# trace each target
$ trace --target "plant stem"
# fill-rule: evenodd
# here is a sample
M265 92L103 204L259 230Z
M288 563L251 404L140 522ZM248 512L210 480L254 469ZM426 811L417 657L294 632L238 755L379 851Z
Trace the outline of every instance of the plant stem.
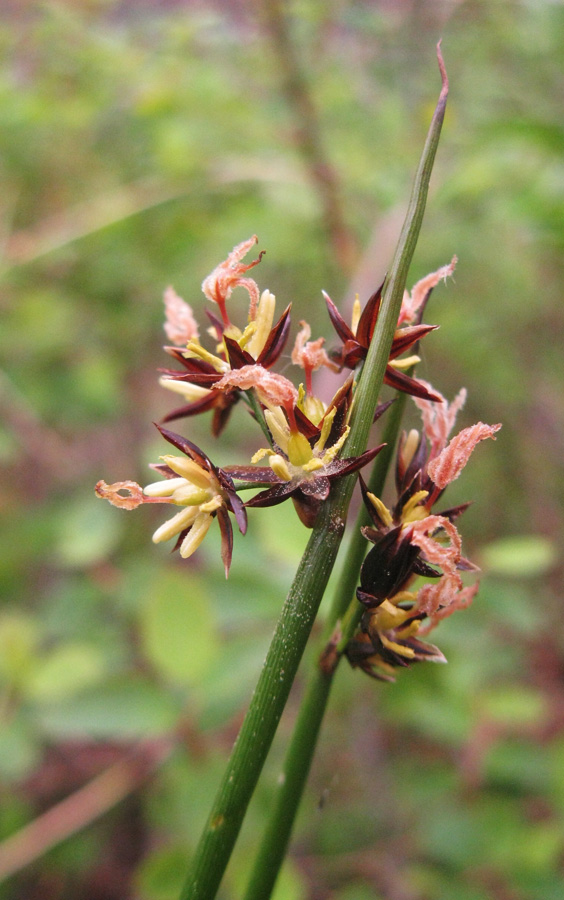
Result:
M364 507L360 512L343 567L324 633L323 646L332 639L339 622L345 614L347 619L347 633L336 644L333 663L327 667L318 656L302 704L281 774L272 812L251 875L244 900L266 900L270 897L286 852L293 825L310 768L334 676L343 649L356 629L362 610L354 597L359 572L366 550L366 542L359 529L370 521ZM416 174L409 205L389 276L384 289L381 311L358 389L356 412L357 418L366 414L360 402L366 395L360 392L365 380L380 379L380 373L374 365L380 334L385 331L384 319L396 324L409 268L422 222L429 182L444 115L448 90L448 83L439 45L437 49L442 82L442 88ZM390 411L383 437L387 445L375 460L368 488L379 497L382 492L404 412L406 395L401 393ZM352 454L348 443L342 454Z
M348 507L357 477L353 475L341 479L334 485L329 499L322 507L279 619L261 674L192 862L180 900L213 900L228 862L250 800L272 741L336 558L344 530ZM381 383L375 393L374 406L367 418L356 417L347 444L360 448L356 452L361 453L366 446ZM383 373L393 337L393 329L380 349L384 358ZM373 394L374 383L365 382Z
M213 900L228 862L250 800L272 741L336 557L344 529L348 507L356 479L354 475L338 480L321 510L280 616L260 677L192 862L180 900ZM429 180L446 102L447 87L446 74L439 54L443 86L417 173L407 215L384 292L380 314L356 394L350 432L342 456L360 454L366 449L371 425L382 384L401 304L407 273L421 224Z
M267 900L273 889L286 852L294 821L309 772L337 665L329 667L320 665L320 653L317 652L307 688L301 705L289 748L278 781L277 791L267 826L243 900ZM363 505L359 513L343 565L320 645L323 650L331 639L338 622L349 605L358 581L358 574L368 545L359 528L369 523L369 517ZM375 460L369 483L369 489L379 496L382 492L401 424L406 395L402 393L389 411L383 436L386 445ZM352 603L363 611L355 597Z
M244 392L244 398L252 412L266 439L269 446L272 446L272 439L266 423L263 410L256 397L255 392L251 389Z
M218 888L284 707L333 565L343 533L347 508L354 485L354 475L337 483L330 499L321 511L279 619L258 683L194 857L187 881L181 896L183 900L212 900Z
M379 353L382 343L395 331L408 272L415 249L425 209L429 183L444 117L448 92L448 82L439 44L437 50L438 60L442 81L442 87L415 176L407 212L394 255L391 267L383 289L381 307L355 398L355 404L352 417L354 425L358 419L369 417L370 423L377 400L374 396L376 387L382 383L388 360ZM343 450L343 456L358 452L354 446L353 430L351 425L351 435Z

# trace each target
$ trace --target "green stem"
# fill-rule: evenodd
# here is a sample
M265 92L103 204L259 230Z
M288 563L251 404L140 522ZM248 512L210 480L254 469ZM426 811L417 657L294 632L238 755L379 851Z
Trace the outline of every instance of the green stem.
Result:
M429 183L444 117L448 92L448 82L439 44L437 52L442 81L442 87L415 176L407 212L395 251L390 271L383 289L381 308L356 394L352 419L354 424L359 419L367 419L370 424L388 361L380 352L382 345L390 346L398 319L409 268L415 249L425 209ZM343 457L359 451L354 444L352 427L349 440L343 449Z
M337 554L355 481L355 475L338 480L321 510L280 616L260 677L192 862L180 900L213 900L228 862L250 800L272 741ZM407 272L421 223L429 179L443 116L447 90L446 75L439 56L443 81L443 87L429 135L435 132L433 140L428 136L403 230L385 288L379 319L355 397L355 406L351 420L351 431L342 455L358 455L366 448L373 417L382 384L400 308Z
M254 413L255 418L267 440L268 445L272 447L272 439L265 420L264 413L253 389L249 389L243 393L244 398L252 412Z
M244 900L267 900L271 893L284 858L298 808L309 772L337 665L321 666L318 652L301 705L289 748L280 774L274 803L249 882ZM321 642L323 649L330 640L341 617L353 596L352 606L362 609L354 596L359 571L366 552L366 540L359 529L370 522L364 505L359 513L343 565ZM382 492L401 424L406 395L399 396L389 412L383 438L387 444L375 460L369 483L369 489L379 496Z
M342 590L336 590L333 605L328 616L324 637L330 642L333 638L338 625L341 633L335 645L336 654L334 669L338 663L344 650L356 631L364 609L356 598L355 591L361 566L367 549L366 541L361 532L361 528L372 523L364 504L359 513L342 574ZM398 393L395 401L387 417L386 427L383 436L386 445L376 459L368 483L368 490L378 497L382 496L387 474L391 465L406 405L407 393ZM354 579L349 573L348 565L353 569ZM413 368L407 373L413 375Z
M331 640L341 619L346 617L346 632L336 644L331 665L323 665L323 657L317 659L301 707L281 775L273 809L251 875L244 900L266 900L270 897L286 852L293 825L310 768L334 676L343 649L357 627L362 610L354 597L359 572L366 550L366 542L359 529L369 522L367 512L362 508L347 553L322 640L324 649ZM410 265L423 217L430 177L443 120L448 92L448 83L439 45L437 49L442 82L442 88L416 174L410 202L388 279L384 289L381 311L355 399L357 419L366 415L362 390L366 381L383 379L384 371L377 370L374 358L381 346L382 334L386 330L385 321L395 327ZM368 488L377 495L381 495L394 450L405 406L406 394L397 397L388 417L384 437L387 445L375 460ZM351 455L351 446L344 447L343 455Z
M350 599L354 596L360 570L367 548L366 540L361 533L361 528L372 523L363 504L357 518L338 585L324 631L323 639L330 640L337 624L348 609ZM407 394L398 393L394 403L386 415L386 423L382 438L385 446L375 459L368 483L368 489L378 497L382 495L386 479L393 457L405 409Z
M258 683L194 857L181 900L213 900L230 856L248 805L273 738L338 551L344 528L347 510L355 479L350 476L339 481L320 513L278 622Z
M238 482L236 478L232 476L235 483L236 491L239 492L246 490L256 490L260 488L266 488L271 486L273 482L259 482L255 481L249 482ZM229 472L227 468L227 475Z

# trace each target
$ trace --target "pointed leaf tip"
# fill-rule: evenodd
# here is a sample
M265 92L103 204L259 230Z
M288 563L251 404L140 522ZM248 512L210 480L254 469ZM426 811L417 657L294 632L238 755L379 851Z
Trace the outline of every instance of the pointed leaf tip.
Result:
M436 47L438 64L442 82L442 87L439 99L439 103L442 99L445 103L448 95L449 87L449 83L443 56L441 49L442 37L438 42Z

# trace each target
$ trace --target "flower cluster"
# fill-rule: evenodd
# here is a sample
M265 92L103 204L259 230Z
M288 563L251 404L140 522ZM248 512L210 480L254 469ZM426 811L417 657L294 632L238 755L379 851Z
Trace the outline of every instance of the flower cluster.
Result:
M399 360L400 355L410 349L423 337L434 330L437 326L421 324L421 318L432 291L441 279L445 279L454 272L457 260L454 256L450 264L427 276L416 284L411 293L405 292L384 380L391 387L414 396L441 402L441 397L422 381L409 377L403 370L420 361L415 355ZM343 347L332 355L340 367L354 368L366 357L379 314L383 285L370 297L362 313L358 299L354 303L351 327L347 325L333 302L324 291L324 295L330 317L337 333L343 342Z
M208 530L214 517L218 518L222 539L222 556L227 576L232 558L233 532L228 513L233 513L240 530L244 535L247 525L247 516L242 502L237 494L232 480L224 470L216 468L208 457L197 447L186 439L157 425L165 439L184 454L185 456L163 455L161 464L151 465L167 480L149 484L143 488L133 481L119 482L109 485L100 480L95 487L96 494L118 508L133 509L144 503L166 503L181 507L179 511L153 533L153 542L158 543L177 536L176 546L182 557L189 558L200 545Z
M467 509L468 503L436 513L431 511L448 484L458 477L477 444L484 439L493 438L501 426L480 423L464 429L448 442L457 414L465 402L466 393L463 389L450 405L439 394L440 404L415 397L423 419L423 433L414 430L402 435L396 463L396 483L397 501L391 510L362 483L363 497L373 524L362 529L364 536L373 544L362 566L357 597L364 608L359 632L345 650L349 661L375 678L392 681L394 667L407 666L412 662L426 660L445 662L444 656L436 646L421 640L440 620L469 605L478 590L478 583L464 586L460 572L476 572L476 567L461 555L461 539L454 522ZM430 393L432 386L423 383Z
M247 529L247 509L276 505L291 497L302 523L312 528L334 480L355 473L371 461L382 447L376 446L357 456L341 456L350 430L349 419L354 402L354 372L350 374L327 405L314 393L313 374L323 366L337 372L358 367L365 359L379 315L382 289L375 292L362 311L356 300L351 325L347 325L329 297L325 296L330 319L343 346L328 353L322 337L311 341L311 326L301 320L290 360L303 371L303 383L297 384L273 370L286 346L290 329L290 305L276 318L276 297L268 290L261 291L249 272L259 264L264 251L248 263L243 260L258 241L255 236L237 246L203 282L202 291L210 303L206 341L190 306L169 286L164 296L168 344L164 349L177 366L160 370L160 385L182 397L183 404L165 416L164 423L210 411L212 435L218 436L227 425L234 406L241 401L262 431L268 445L257 449L249 463L216 467L204 452L182 436L158 425L161 436L183 455L164 455L153 467L164 480L142 487L135 482L97 483L96 495L128 510L147 503L166 503L178 507L174 515L153 533L155 543L176 537L175 547L185 559L198 548L214 519L218 520L222 541L222 557L227 576L233 551L232 515L242 535ZM437 326L421 324L423 313L432 288L453 272L456 260L428 276L405 294L389 357L385 380L391 387L411 394L422 409L430 450L425 461L423 439L415 446L413 433L403 442L398 469L399 506L391 513L365 490L374 525L365 535L375 544L363 566L359 598L367 608L361 632L349 648L349 660L371 671L379 655L384 666L435 652L414 637L424 615L434 622L455 604L463 605L470 593L459 584L459 539L448 515L432 516L429 508L464 464L470 444L490 435L480 431L446 445L446 435L461 401L449 407L437 391L404 371L419 360L415 355L401 357ZM246 324L241 328L232 320L232 293L241 288L249 300ZM407 599L406 586L415 574L439 578L438 583L422 589L417 597ZM450 539L450 550L442 550L436 536L440 532ZM260 490L244 503L239 493L252 487ZM442 566L440 579L433 565ZM386 575L379 571L384 560Z

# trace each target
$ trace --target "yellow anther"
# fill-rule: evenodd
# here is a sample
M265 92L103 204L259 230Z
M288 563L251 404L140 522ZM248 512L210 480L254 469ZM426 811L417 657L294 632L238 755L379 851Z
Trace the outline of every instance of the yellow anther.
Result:
M316 453L322 452L329 436L336 413L336 409L334 406L326 415L323 423L320 436L316 444L314 449Z
M166 455L160 457L168 467L194 485L205 490L209 490L212 476L205 470L192 460L184 457L178 457Z
M221 337L221 341L216 344L216 353L219 359L223 362L222 356L227 360L229 356L225 340L225 338L229 338L235 342L240 343L242 337L242 333L240 329L232 324L230 324L224 331ZM228 368L222 370L227 372L231 369L227 362L223 364Z
M292 477L286 460L280 454L272 454L269 461L272 469L276 475L284 481L291 481Z
M405 639L414 635L418 632L421 624L421 620L413 620L409 625L405 626L401 629L401 637Z
M216 370L222 374L226 374L230 368L227 362L219 357L212 354L204 348L198 343L198 342L191 340L188 344L188 350L190 351L196 356L213 366ZM219 348L222 348L223 344L219 344Z
M277 406L265 410L265 419L274 441L283 452L287 453L290 431L283 411L281 407Z
M239 346L243 349L245 349L250 353L248 345L251 344L253 336L255 335L257 328L256 320L248 324L238 339Z
M143 488L143 495L150 497L170 497L177 489L186 485L186 479L182 477L171 478L164 481L154 482L148 485Z
M161 525L154 533L151 540L155 543L163 542L169 539L193 524L199 513L198 508L190 506L182 509L170 519Z
M242 333L240 329L236 326L231 323L224 329L222 337L224 338L227 337L238 342L241 337Z
M406 438L401 450L401 463L406 470L410 464L417 449L420 439L419 432L415 429L411 429Z
M273 451L267 448L261 448L255 453L251 459L251 464L255 464L261 460L266 456L274 455Z
M313 453L310 445L306 437L298 431L289 435L287 453L290 463L295 466L301 467L312 459Z
M350 432L350 427L346 426L343 433L337 441L329 448L325 452L322 457L322 462L326 465L336 458L340 452Z
M407 369L421 361L419 356L414 355L401 359L396 359L389 362L390 366L396 369L402 370L403 369Z
M396 607L387 598L378 606L375 615L378 633L392 629L401 626L405 620L409 617L409 613Z
M195 488L197 487L184 481L184 485L176 489L173 493L171 499L176 505L187 506L199 506L209 501L210 494L209 490ZM220 496L219 500L220 506L222 501Z
M400 603L408 601L414 603L415 603L416 599L416 593L409 591L400 591L393 596L389 601L398 607Z
M351 329L352 333L356 336L358 325L360 319L361 313L361 306L358 294L357 294L354 301L353 306L351 322Z
M159 384L167 389L180 394L190 402L200 399L209 393L209 389L198 385L192 385L186 382L171 378L167 376L161 376L159 379Z
M275 309L275 295L266 289L261 295L258 305L255 320L248 325L254 325L254 332L248 344L247 350L256 360L264 348L269 334L272 328Z
M202 542L212 522L212 518L207 512L202 512L196 518L189 532L184 539L179 549L180 555L184 558L190 557L198 548Z
M306 472L311 472L318 471L324 468L324 463L321 459L313 458L308 462L302 465L302 469Z
M385 634L380 634L380 639L383 645L392 651L406 658L411 659L415 657L415 651L410 647L399 644L387 638Z
M219 495L217 495L208 501L200 505L200 512L212 513L222 505L223 501L222 497Z
M396 670L391 664L384 662L382 658L378 654L374 654L373 656L369 658L368 663L372 662L378 666L378 671L381 671L391 676L392 680L395 680L395 676Z
M385 527L389 527L393 523L393 518L391 512L387 507L377 496L370 492L368 492L368 496L378 515Z
M304 413L314 425L318 425L325 413L325 405L321 399L311 395L306 397L305 397L302 404L298 404Z
M428 511L424 506L419 506L420 502L428 497L429 493L430 492L422 490L415 493L404 505L402 509L401 519L404 524L421 520L428 515Z

